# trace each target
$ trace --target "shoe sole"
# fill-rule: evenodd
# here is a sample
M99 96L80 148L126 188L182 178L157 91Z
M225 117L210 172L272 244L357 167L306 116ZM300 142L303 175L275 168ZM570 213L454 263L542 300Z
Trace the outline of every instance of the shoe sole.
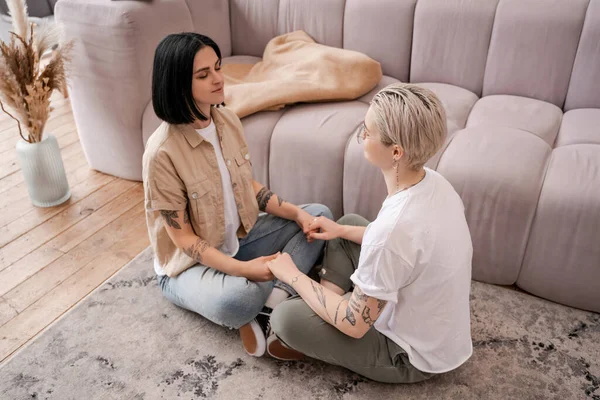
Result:
M267 353L272 357L279 360L284 361L298 361L304 359L304 354L292 349L287 347L282 344L280 340L275 337L274 340L270 340L267 345Z
M259 357L263 356L265 352L266 345L263 339L262 343L256 339L264 336L260 328L257 323L251 323L255 321L253 321L239 328L240 335L242 342L244 348L247 353L252 356Z

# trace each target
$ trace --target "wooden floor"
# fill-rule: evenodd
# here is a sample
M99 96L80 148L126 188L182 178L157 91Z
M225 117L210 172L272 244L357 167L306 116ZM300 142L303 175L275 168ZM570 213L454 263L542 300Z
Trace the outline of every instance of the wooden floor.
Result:
M16 123L5 114L0 115L0 363L32 339L106 280L118 271L149 245L143 208L143 191L141 183L123 180L91 170L88 166L78 137L69 100L56 93L52 99L53 110L46 130L57 137L71 190L71 199L62 205L50 208L37 208L32 205L16 158L15 145L19 138Z

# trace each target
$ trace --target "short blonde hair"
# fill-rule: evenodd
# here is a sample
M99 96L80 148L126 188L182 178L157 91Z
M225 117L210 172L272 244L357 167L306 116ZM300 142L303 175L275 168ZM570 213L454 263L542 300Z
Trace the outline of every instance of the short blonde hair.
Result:
M375 124L380 133L382 143L389 145L397 144L404 149L407 160L408 167L415 170L422 168L427 161L443 146L447 133L446 113L438 97L431 91L413 84L399 83L393 83L378 92L370 103L375 116Z

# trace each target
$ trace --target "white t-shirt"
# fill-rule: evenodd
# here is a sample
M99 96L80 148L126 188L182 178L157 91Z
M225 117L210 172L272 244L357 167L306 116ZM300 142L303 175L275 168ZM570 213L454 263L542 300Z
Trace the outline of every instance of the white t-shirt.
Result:
M374 327L405 350L412 365L423 372L442 373L457 368L472 355L469 300L471 280L472 245L470 233L466 221L462 200L448 181L438 173L426 168L426 176L421 182L411 188L393 195L385 200L375 221L368 225L363 238L358 268L350 279L368 296L388 301Z
M218 249L224 254L232 257L236 255L239 249L239 241L237 236L237 232L241 223L233 192L230 174L223 157L221 148L214 122L213 123L212 119L208 127L196 130L204 139L211 143L215 151L217 161L222 183L224 200L225 237L223 245ZM155 259L154 267L155 271L158 275L165 275L165 272Z

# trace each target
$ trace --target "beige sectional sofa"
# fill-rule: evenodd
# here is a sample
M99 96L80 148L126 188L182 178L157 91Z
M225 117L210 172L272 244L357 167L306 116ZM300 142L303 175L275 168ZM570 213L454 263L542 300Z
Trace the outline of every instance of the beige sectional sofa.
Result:
M437 93L447 109L449 134L446 147L428 165L445 175L463 198L474 244L473 279L501 285L515 284L533 294L571 306L600 312L600 0L159 0L148 2L96 0L60 0L56 7L56 18L65 24L69 37L77 38L70 91L75 119L88 161L95 170L139 181L144 143L159 123L152 110L150 82L153 52L160 39L171 32L198 31L216 39L227 62L257 63L268 40L282 33L302 29L320 43L364 52L381 63L384 76L377 88L355 101L296 105L280 111L258 113L243 119L253 159L255 178L294 203L320 202L328 205L336 217L355 212L373 220L385 195L383 179L364 159L355 135L375 91L396 80L422 84Z

